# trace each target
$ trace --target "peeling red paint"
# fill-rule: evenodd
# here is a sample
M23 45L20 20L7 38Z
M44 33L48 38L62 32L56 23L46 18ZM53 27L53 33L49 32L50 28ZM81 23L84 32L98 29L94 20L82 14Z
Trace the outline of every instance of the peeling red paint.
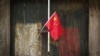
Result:
M61 43L59 47L60 51L59 49L60 53L59 52L60 55L58 56L81 56L79 55L80 53L80 42L79 29L77 28L66 28L65 31L64 38L63 36L60 42L61 42Z

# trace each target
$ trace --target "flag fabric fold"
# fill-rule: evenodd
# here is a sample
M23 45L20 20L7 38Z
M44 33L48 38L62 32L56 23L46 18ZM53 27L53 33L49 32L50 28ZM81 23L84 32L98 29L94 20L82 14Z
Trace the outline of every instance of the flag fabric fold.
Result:
M55 11L46 23L45 25L50 33L51 36L54 41L58 40L63 34L63 28L59 17L57 13Z

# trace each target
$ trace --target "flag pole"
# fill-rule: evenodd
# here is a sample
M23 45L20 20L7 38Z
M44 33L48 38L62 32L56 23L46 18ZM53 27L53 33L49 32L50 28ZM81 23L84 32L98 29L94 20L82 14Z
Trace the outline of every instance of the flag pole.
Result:
M48 53L48 56L50 55L50 33L48 31L48 51L47 49ZM50 13L50 0L48 0L48 19L49 21Z
M46 25L52 18L56 12L56 11L50 16L52 17L49 17L47 21L40 30L38 35L37 36L38 38L45 27ZM50 35L49 34L49 36L50 36Z

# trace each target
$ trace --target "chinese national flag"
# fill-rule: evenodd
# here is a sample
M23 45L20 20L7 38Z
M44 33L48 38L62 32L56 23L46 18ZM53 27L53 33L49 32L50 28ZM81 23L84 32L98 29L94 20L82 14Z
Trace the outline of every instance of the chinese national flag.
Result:
M51 36L54 41L55 41L60 37L63 35L63 28L61 24L60 19L57 13L55 12L54 12L47 22L45 23L47 24L45 24L50 33Z

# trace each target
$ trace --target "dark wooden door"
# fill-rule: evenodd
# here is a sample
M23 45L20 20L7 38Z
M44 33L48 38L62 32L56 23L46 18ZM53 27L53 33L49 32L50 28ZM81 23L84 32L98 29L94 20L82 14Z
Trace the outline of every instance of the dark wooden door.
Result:
M55 10L59 14L61 21L65 31L65 33L63 37L55 42L51 40L52 44L51 42L51 49L50 56L88 56L88 1L86 0L65 0L67 1L63 0L51 0L51 9L50 7L51 15ZM39 22L43 25L44 25L47 20L47 0L40 0L42 1L38 0L12 0L11 5L11 30L12 28L11 33L12 31L11 36L11 41L12 39L11 44L11 54L12 56L15 55L15 35L16 33L15 28L16 30L15 26L17 23L28 24L33 24ZM47 32L43 33L42 34L42 56L47 56Z

